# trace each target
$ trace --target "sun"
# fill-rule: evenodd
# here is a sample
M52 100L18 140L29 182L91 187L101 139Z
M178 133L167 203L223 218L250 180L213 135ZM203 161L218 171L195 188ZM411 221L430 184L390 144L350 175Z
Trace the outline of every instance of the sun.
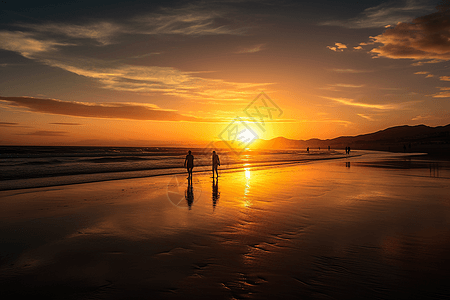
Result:
M252 132L250 129L246 128L246 129L240 132L239 139L241 141L247 143L254 140L255 139L259 137L255 134L257 133Z

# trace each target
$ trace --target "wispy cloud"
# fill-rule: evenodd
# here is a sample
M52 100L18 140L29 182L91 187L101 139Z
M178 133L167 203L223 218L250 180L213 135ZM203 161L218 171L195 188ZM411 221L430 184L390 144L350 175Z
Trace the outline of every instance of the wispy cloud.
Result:
M232 10L231 6L220 6L217 4L198 3L185 5L177 8L162 8L157 11L150 13L143 13L137 16L119 21L103 20L93 22L73 24L75 23L52 22L42 23L19 23L14 25L24 29L29 30L28 34L32 33L36 33L62 37L66 39L72 39L73 44L80 39L86 39L95 41L102 45L108 45L114 42L121 35L191 35L195 36L208 35L240 35L245 34L245 28L237 21L235 16L236 12Z
M349 69L330 69L331 71L339 73L355 73L355 74L359 73L363 73L372 72L371 70L365 70Z
M364 84L360 85L352 84L347 84L339 83L337 84L330 84L330 86L338 87L353 88L358 88L366 86Z
M238 101L247 100L249 96L253 95L262 87L269 85L271 83L243 83L229 82L218 79L205 78L194 76L195 72L184 72L171 67L147 66L140 66L125 64L118 61L108 61L68 56L61 52L57 51L56 46L62 46L66 44L49 41L40 41L26 34L18 33L2 32L7 42L0 44L0 48L17 52L26 57L50 66L58 68L98 81L104 88L118 91L141 92L139 93L153 92L193 99L223 101Z
M417 116L412 118L411 120L416 121L418 121L427 120L433 119L436 118L430 115L422 116L423 115L419 115Z
M322 119L314 119L316 120L304 119L296 120L297 123L336 123L341 124L346 126L352 124L353 124L353 122L345 120L338 119L324 118Z
M320 25L340 26L350 28L381 28L396 24L399 22L403 22L411 20L414 17L427 12L431 12L434 8L429 2L413 0L406 0L408 1L396 2L388 2L372 7L366 9L356 17L346 20L332 20L320 23Z
M27 58L32 58L37 54L55 51L57 46L68 45L63 43L59 43L53 40L47 39L37 39L34 34L30 33L6 31L0 31L0 40L2 41L0 44L0 49L16 52Z
M18 24L18 26L31 30L32 32L47 33L54 35L60 35L67 38L78 39L88 39L95 40L103 45L107 45L111 43L111 39L117 34L126 31L124 27L120 25L105 21L102 21L94 23L80 25L78 24L55 23L35 24Z
M441 76L439 79L442 81L450 81L450 76Z
M399 23L394 27L388 29L383 33L372 38L373 42L381 45L369 51L377 57L384 57L396 59L428 60L428 62L437 62L450 60L450 44L449 40L450 32L450 24L448 21L450 17L450 4L441 7L440 11L414 19L412 22L403 22Z
M141 120L174 121L185 121L204 122L209 120L183 115L171 110L163 110L151 105L127 103L95 103L73 102L50 99L46 99L26 97L0 97L0 101L5 102L12 106L26 108L34 112L81 117L98 118L126 119Z
M376 120L372 118L372 117L365 114L356 114L359 116L370 121L374 121Z
M357 107L365 108L369 109L386 110L392 110L399 109L401 106L398 104L371 104L367 103L357 102L355 100L347 98L340 98L326 97L322 96L322 98L328 99L338 103L340 104Z
M138 32L142 34L170 34L193 35L220 35L227 34L240 35L244 33L245 29L235 24L233 14L229 7L217 7L202 5L191 4L186 6L178 8L170 8L163 9L159 12L140 16L133 18L131 22L139 25L140 30Z
M239 49L239 50L235 52L236 54L253 53L259 52L262 51L265 45L266 44L259 44L251 47Z

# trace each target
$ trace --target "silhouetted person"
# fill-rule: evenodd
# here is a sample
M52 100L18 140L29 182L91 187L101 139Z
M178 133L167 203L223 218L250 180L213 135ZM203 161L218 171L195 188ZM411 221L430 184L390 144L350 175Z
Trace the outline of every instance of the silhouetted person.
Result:
M217 202L220 196L219 190L218 187L218 176L215 180L213 177L212 186L212 195L213 209L215 209Z
M318 147L318 150L320 150L320 147Z
M348 147L345 147L345 153L348 154Z
M194 201L194 198L193 187L190 180L188 182L188 186L185 193L185 198L187 202L188 208L191 209L191 207Z
M309 152L309 147L307 147L307 149L306 150L308 154Z
M192 172L194 165L194 156L192 155L190 150L189 149L188 154L185 159L184 165L187 169L188 173L188 180L191 181L192 181Z
M219 156L215 153L217 152L213 151L212 158L212 165L213 179L214 177L214 173L215 171L218 178L218 166L220 166L220 161Z
M328 151L330 151L330 146L328 146Z
M350 154L350 147L347 147L347 154Z

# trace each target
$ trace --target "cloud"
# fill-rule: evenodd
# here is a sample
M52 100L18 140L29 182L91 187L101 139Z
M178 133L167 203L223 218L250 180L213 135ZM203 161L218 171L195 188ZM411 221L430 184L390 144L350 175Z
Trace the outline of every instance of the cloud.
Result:
M331 50L337 52L341 52L348 47L346 45L342 43L337 42L336 41L335 46L327 46L327 48Z
M337 83L339 84L330 84L330 86L337 87L355 88L358 88L366 86L363 83L363 85L347 84Z
M121 23L103 20L84 24L70 24L59 22L35 23L31 24L21 23L15 25L19 27L43 34L57 35L73 39L86 39L93 40L103 45L107 45L112 44L117 37L121 35L191 35L195 36L208 35L241 35L245 33L245 29L236 22L235 13L230 7L214 7L213 5L199 4L190 4L177 8L162 8L156 12L148 14L143 14L127 19L121 20Z
M348 69L331 69L331 71L339 73L362 73L373 72L369 70L364 70Z
M426 78L430 78L434 77L434 75L429 73L428 71L421 71L413 73L416 75L426 75L425 79Z
M243 48L234 53L236 53L236 54L253 53L259 52L262 51L265 44L259 44L249 48Z
M338 26L350 28L379 28L388 27L399 22L405 22L410 20L414 17L424 13L425 12L431 12L435 8L425 1L408 0L401 3L391 2L385 3L372 7L366 9L356 17L346 20L333 20L320 23L320 25Z
M401 105L397 104L373 104L357 102L352 99L346 98L340 98L326 97L322 96L322 98L328 99L344 105L352 106L371 109L384 110L392 110L399 109Z
M434 117L430 115L424 116L419 115L415 117L410 120L417 121L425 120L434 119Z
M363 114L357 114L357 115L370 121L375 121L373 118L367 115Z
M398 24L394 27L388 29L383 33L372 38L373 42L383 44L369 51L377 57L384 57L396 59L428 60L430 62L450 61L450 21L450 5L441 7L439 11L425 16L416 18L410 23L403 22Z
M437 88L441 90L441 92L432 95L433 98L446 98L450 97L450 87L439 87Z
M0 122L0 127L5 127L22 128L30 128L30 126L28 126L20 125L20 123L10 122Z
M40 40L35 37L33 33L26 33L18 31L14 32L8 31L0 31L0 40L2 41L0 45L0 49L17 52L26 58L30 58L39 53L55 51L57 46L66 44L56 42L51 40Z
M108 22L104 21L100 21L100 22L88 24L81 25L73 24L57 23L35 24L18 24L20 27L29 29L35 32L46 33L50 33L54 35L61 35L65 37L79 39L91 39L97 41L103 45L107 45L111 43L111 38L117 34L126 30L121 25Z
M345 120L335 119L330 119L326 118L324 119L320 119L312 120L304 119L296 120L297 123L335 123L342 124L346 126L350 124L353 124L353 122Z
M229 82L218 79L205 78L194 76L195 72L184 72L171 67L147 66L139 66L121 63L120 61L107 61L100 59L78 57L66 55L63 51L57 51L59 46L70 46L71 44L55 42L56 41L38 39L38 35L30 33L0 31L0 49L17 52L23 56L49 66L59 68L69 72L96 80L106 89L131 92L150 93L158 92L162 94L200 100L229 101L247 101L249 97L257 93L261 87L269 85L269 83L243 83Z
M441 76L440 79L442 81L450 81L450 76Z
M152 105L125 103L94 103L73 102L50 99L45 99L26 97L0 97L0 101L6 102L11 106L27 108L34 112L74 116L78 117L101 118L123 119L142 120L173 121L185 121L204 122L209 120L182 115L174 111L160 109Z
M44 130L40 131L37 131L29 133L19 134L17 135L24 135L41 136L66 136L67 134L67 132L61 131L51 131Z
M148 14L136 17L131 20L139 29L138 32L142 34L170 34L193 35L221 35L226 34L239 35L244 34L245 30L237 24L235 17L232 16L238 12L234 12L228 7L208 7L204 4L200 5L191 4L186 6L178 8L166 8L157 13Z
M80 126L84 124L76 123L65 122L61 122L59 123L48 123L51 125L56 125L71 126Z
M202 78L197 76L193 76L191 72L184 72L171 67L145 66L139 66L123 64L110 64L97 60L58 61L51 59L45 59L46 64L63 69L76 74L97 80L107 89L119 91L138 92L142 93L149 92L159 92L165 95L169 95L200 100L242 101L255 94L261 87L269 85L271 83L241 83L229 82L218 79Z
M19 123L7 122L0 122L0 127L18 127L20 126Z

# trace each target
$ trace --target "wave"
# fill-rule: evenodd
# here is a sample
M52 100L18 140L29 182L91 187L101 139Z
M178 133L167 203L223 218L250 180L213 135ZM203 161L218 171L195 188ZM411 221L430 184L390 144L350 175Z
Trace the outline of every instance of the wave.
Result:
M61 172L55 171L44 173L37 173L31 172L25 175L28 178L23 178L24 174L10 174L8 178L4 178L0 183L0 190L7 190L31 188L46 187L62 185L96 182L111 180L127 179L168 175L182 174L186 173L186 169L181 167L175 167L172 165L162 165L150 167L137 167L132 169L128 165L126 169L121 169L116 166L111 169L94 169L90 168L82 170L72 169ZM269 160L259 161L249 159L230 164L223 164L220 168L222 172L238 171L247 168L257 169L274 167L286 165L333 159L340 159L346 157L345 155L330 155L321 157L317 156L299 157L294 155L291 159L277 160ZM211 172L211 167L209 163L199 164L194 168L194 173Z

